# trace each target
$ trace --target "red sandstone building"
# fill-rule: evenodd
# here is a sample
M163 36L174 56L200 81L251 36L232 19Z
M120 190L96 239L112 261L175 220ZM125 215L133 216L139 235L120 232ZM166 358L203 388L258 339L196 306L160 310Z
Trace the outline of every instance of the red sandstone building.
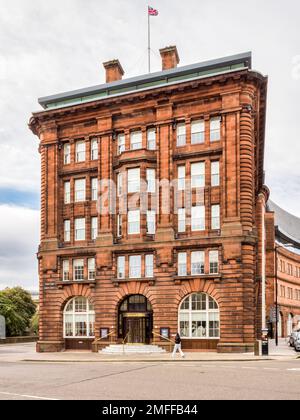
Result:
M42 171L42 224L39 254L40 286L40 336L38 351L59 351L65 348L101 348L109 343L169 343L162 337L171 337L179 330L182 336L184 349L235 352L252 351L264 325L264 291L266 275L265 216L268 191L264 184L264 152L267 78L251 69L251 54L247 53L179 68L179 59L176 46L161 50L163 72L122 80L124 72L118 60L105 63L106 84L40 99L43 111L34 113L30 123L31 130L39 137Z

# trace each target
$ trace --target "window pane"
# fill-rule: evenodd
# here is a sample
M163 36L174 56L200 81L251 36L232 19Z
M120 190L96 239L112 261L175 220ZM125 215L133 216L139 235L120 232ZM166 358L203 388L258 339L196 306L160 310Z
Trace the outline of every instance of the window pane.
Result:
M79 260L74 260L73 264L74 266L74 273L73 277L74 281L83 281L84 279L84 260L82 259L77 259Z
M178 232L181 233L186 231L186 211L183 207L182 209L178 209Z
M85 240L85 219L83 218L79 219L75 219L75 240L77 241L81 241Z
M189 327L189 314L180 313L180 333L181 337L188 337L190 336Z
M80 297L75 299L75 313L82 313L87 312L88 308L87 303L87 299L83 297Z
M210 272L210 274L218 274L219 270L219 252L217 251L210 251L209 254Z
M98 197L98 179L96 178L92 178L92 201L97 201Z
M64 185L64 200L65 204L70 204L71 200L71 189L70 182L65 182Z
M192 295L192 310L195 311L205 311L207 308L207 304L206 295L201 293L197 293Z
M122 196L123 192L123 173L119 173L117 179L117 189L118 197Z
M185 253L178 253L178 276L186 276L187 274L187 254Z
M156 173L155 169L147 169L147 192L150 193L155 193L156 191Z
M65 336L68 337L72 337L73 335L73 316L72 314L70 315L65 315Z
M180 191L184 191L185 189L185 183L186 171L186 167L184 166L179 166L178 169L178 190Z
M213 187L221 185L220 184L220 163L216 161L211 163L211 184Z
M129 259L129 266L130 278L141 278L141 256L131 256Z
M95 258L92 258L88 259L88 279L91 280L95 280L96 276L96 267Z
M79 180L75 180L75 202L82 202L86 200L86 181L85 179L81 179Z
M118 153L119 155L126 151L126 145L125 136L124 134L120 134L118 137Z
M147 132L148 151L149 150L155 150L156 148L156 130L154 129L149 129Z
M199 275L204 274L205 268L204 270L205 260L205 253L202 251L198 251L200 252L192 252L191 257L191 267L192 275Z
M71 163L71 148L70 144L65 144L64 147L64 164L66 165Z
M156 231L156 215L155 211L147 211L147 233L150 235L155 235Z
M219 141L221 138L221 118L219 117L215 117L217 118L212 118L210 122L210 140L211 142L215 141Z
M128 193L131 193L140 192L140 169L138 168L134 168L136 169L129 169L128 172Z
M186 298L182 304L181 309L182 310L189 310L190 308L190 297ZM181 315L182 317L182 314Z
M213 205L212 208L212 220L211 225L212 230L219 230L220 228L220 206L218 205Z
M69 264L69 260L63 260L63 281L69 281L70 279L70 272L69 274L70 269Z
M148 278L152 278L154 273L153 274L154 268L154 256L152 255L146 255L145 260L145 264L146 268L145 269L145 276Z
M205 186L205 163L203 162L199 162L201 163L197 163L191 164L191 184L192 188L204 188Z
M178 147L185 146L186 144L186 125L183 123L179 124L178 123L177 130L177 145Z
M125 278L125 257L123 256L119 257L118 258L118 278L121 279Z
M91 142L91 160L97 160L98 158L98 141L97 139L93 139Z
M193 121L191 125L191 143L194 144L199 144L204 143L205 139L205 125L204 120L200 120L196 121Z
M192 207L192 231L201 231L205 230L205 207L203 206L195 206L197 207Z
M137 150L142 148L142 132L140 131L135 131L137 132L132 132L130 136L131 140L131 150Z
M209 297L209 309L213 310L217 310L218 308L218 306L215 300L211 297Z
M80 142L77 142L76 145L76 162L83 162L85 161L86 145L84 141Z
M96 240L98 236L98 218L96 217L92 217L91 220L91 238L92 240Z
M70 220L65 220L64 223L64 241L66 242L70 242Z
M136 211L129 211L128 214L128 234L139 234L140 232L140 211L138 210L134 210Z

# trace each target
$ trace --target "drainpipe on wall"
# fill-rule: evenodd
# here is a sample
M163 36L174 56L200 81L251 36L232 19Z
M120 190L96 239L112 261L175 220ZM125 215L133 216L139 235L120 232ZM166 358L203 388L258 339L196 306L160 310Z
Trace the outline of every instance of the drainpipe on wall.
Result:
M262 234L261 238L262 246L262 300L262 334L261 351L261 355L266 356L269 354L268 335L268 329L266 323L266 242L265 219L265 215L266 211L265 206L266 204L264 195L262 195Z
M265 202L263 199L262 204L262 256L262 334L264 337L264 332L266 329L266 261L265 244L266 240L265 223Z

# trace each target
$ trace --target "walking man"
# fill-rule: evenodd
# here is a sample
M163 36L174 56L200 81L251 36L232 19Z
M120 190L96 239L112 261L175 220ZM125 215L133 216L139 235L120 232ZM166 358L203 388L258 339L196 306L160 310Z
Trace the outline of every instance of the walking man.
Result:
M175 338L175 343L174 350L172 356L174 358L175 358L177 351L178 351L183 359L185 356L183 352L182 353L181 344L181 338L179 333L178 332Z

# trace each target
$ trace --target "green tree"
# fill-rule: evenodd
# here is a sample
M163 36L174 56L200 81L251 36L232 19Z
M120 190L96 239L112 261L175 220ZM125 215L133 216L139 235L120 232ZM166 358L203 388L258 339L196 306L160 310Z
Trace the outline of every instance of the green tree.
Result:
M33 316L31 320L31 324L30 329L33 334L38 335L39 331L39 314L37 310L36 312Z
M10 289L6 289L0 292L0 314L4 316L6 320L6 330L7 336L19 336L23 335L30 326L31 320L36 311L36 306L33 301L30 294L26 291L20 287Z

